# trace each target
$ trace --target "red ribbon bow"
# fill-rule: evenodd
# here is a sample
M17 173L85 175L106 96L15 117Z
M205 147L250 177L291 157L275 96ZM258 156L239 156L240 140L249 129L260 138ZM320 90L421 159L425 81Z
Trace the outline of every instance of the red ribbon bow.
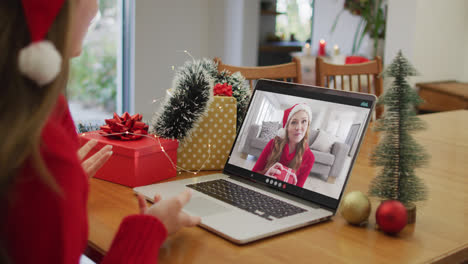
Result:
M147 135L149 126L143 122L141 122L142 118L142 114L136 114L132 116L126 111L120 118L115 112L113 119L106 119L105 121L107 125L100 126L101 132L99 133L103 135L112 134L119 134L111 136L111 137L122 140L134 140L139 139L143 136L140 135Z
M219 83L214 86L214 96L232 96L233 92L232 91L232 85L229 85L226 83L223 84Z

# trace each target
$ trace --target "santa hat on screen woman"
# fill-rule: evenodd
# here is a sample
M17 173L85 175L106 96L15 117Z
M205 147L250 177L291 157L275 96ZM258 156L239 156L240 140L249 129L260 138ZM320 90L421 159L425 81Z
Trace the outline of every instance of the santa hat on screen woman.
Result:
M18 63L20 72L25 76L34 81L40 86L43 86L53 82L61 70L62 57L52 42L45 39L48 32L66 0L21 0L26 20L30 33L31 39L31 43L27 46L21 49L19 53Z
M305 111L308 115L308 120L309 124L310 124L312 117L311 111L309 107L305 104L301 103L302 104L296 104L292 106L292 107L285 110L283 116L283 124L282 128L278 131L277 135L281 138L285 138L286 134L286 126L294 114L300 111Z

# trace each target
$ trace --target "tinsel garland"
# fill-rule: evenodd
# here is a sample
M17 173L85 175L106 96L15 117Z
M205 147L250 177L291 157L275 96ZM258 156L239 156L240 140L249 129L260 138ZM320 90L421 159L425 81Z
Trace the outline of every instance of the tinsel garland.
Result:
M427 195L426 188L422 180L417 177L415 173L415 168L420 167L427 163L429 157L425 152L422 146L417 143L412 137L410 132L425 129L425 125L416 115L415 106L422 102L418 94L410 86L406 80L407 76L415 76L417 73L413 66L405 59L400 51L390 66L383 72L383 76L394 78L393 83L379 99L378 103L386 106L385 114L377 122L375 130L383 132L383 137L375 149L371 159L373 165L382 167L378 175L372 180L369 190L370 195L379 197L385 200L398 200L407 206L411 206L414 202L426 199Z
M191 134L198 124L201 118L206 115L213 96L213 86L217 83L227 83L232 86L233 96L237 101L237 129L239 129L244 117L250 98L250 89L245 83L245 78L239 73L232 74L225 71L219 73L216 64L211 60L204 59L200 60L187 61L183 66L178 68L175 75L170 96L165 99L159 111L155 113L150 128L151 132L163 137L177 139L180 141L190 140Z
M173 82L171 94L166 99L163 103L161 110L154 115L150 128L150 132L166 138L176 139L182 141L188 137L202 117L205 116L209 105L213 98L212 90L214 81L204 66L202 61L189 61L177 69Z

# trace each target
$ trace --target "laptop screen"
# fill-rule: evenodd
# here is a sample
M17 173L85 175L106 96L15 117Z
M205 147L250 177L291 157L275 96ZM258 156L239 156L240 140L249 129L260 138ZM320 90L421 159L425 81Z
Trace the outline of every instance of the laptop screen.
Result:
M257 84L247 112L224 169L225 173L244 177L270 187L322 205L331 209L336 209L348 179L362 139L370 119L376 96L274 81L260 80Z

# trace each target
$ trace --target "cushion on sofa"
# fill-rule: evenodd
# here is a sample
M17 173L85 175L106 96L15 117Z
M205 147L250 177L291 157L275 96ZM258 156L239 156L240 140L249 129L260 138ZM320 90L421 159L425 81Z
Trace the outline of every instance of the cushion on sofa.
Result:
M267 144L271 139L269 140L261 138L256 138L251 140L250 144L253 148L257 148L263 150Z
M331 167L328 165L324 165L320 163L314 163L313 170L312 168L311 174L315 176L315 177L319 177L321 179L326 181L328 178Z
M319 130L313 129L311 128L309 132L309 137L308 141L309 139L308 143L311 144L313 143L318 135Z
M317 137L314 141L310 146L310 148L316 150L328 153L330 153L332 147L336 140L336 137L330 135L324 131L320 130Z
M260 138L268 141L275 137L280 127L280 126L279 122L269 121L264 121L262 124L262 125L259 137Z
M315 158L315 163L320 163L326 165L332 166L334 163L335 159L335 155L328 153L323 152L315 150L312 150L313 153Z

